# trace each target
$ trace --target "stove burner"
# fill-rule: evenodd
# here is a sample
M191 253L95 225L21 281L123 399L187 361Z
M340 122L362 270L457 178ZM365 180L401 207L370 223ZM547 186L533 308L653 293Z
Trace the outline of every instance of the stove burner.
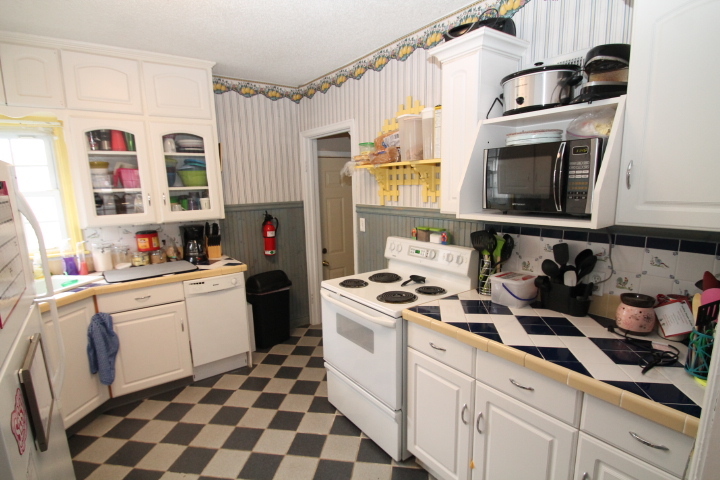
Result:
M339 284L340 286L348 288L361 288L365 287L369 284L368 283L360 279L346 279Z
M420 286L422 287L418 287L415 291L418 293L428 295L436 295L445 294L446 290L440 287L432 286Z
M369 277L369 280L374 282L381 283L390 283L395 282L401 280L401 278L399 275L389 272L381 272L373 275Z
M390 291L382 294L377 297L377 300L381 302L388 303L396 304L403 303L408 303L416 301L418 297L412 293L403 291Z

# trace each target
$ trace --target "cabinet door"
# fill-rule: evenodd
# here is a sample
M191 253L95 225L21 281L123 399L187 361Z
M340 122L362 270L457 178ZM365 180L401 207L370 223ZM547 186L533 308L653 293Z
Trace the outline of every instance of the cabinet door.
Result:
M164 222L180 222L224 218L224 212L219 159L213 126L209 125L177 124L166 123L150 123L151 149L159 196L158 205L160 213L160 220Z
M170 304L113 314L114 329L119 338L120 346L116 361L116 376L112 388L112 396L115 397L148 388L192 375L191 357L184 301Z
M65 372L64 381L60 395L63 419L65 428L69 427L101 405L109 398L109 390L107 386L101 384L97 375L91 375L87 353L87 332L92 316L96 313L92 297L88 299L58 308L60 328L65 352ZM49 312L43 314L43 320L45 324L45 333L50 339L45 345L55 345L55 333ZM56 353L53 347L52 352Z
M196 118L211 119L212 82L209 69L179 66L147 62L142 63L146 99L147 113L153 115L173 117Z
M473 379L418 352L410 348L408 350L407 421L407 449L426 465L435 475L447 480L467 479L469 475L469 460L471 435Z
M128 59L85 53L66 51L62 51L63 74L65 82L68 107L74 109L123 113L142 113L142 102L140 88L139 66L137 61Z
M81 193L78 197L81 228L115 225L144 224L156 222L154 205L158 200L154 198L153 181L147 156L145 124L141 122L116 120L108 118L71 118L72 144L75 154L70 158L76 163L73 169L76 185L80 186Z
M678 478L660 470L605 443L583 433L580 434L574 480L678 480Z
M702 78L716 78L720 73L719 62L708 62L703 45L717 45L720 41L720 34L715 21L720 17L720 2L710 0L678 3L672 0L637 0L633 7L632 45L617 213L617 223L636 226L683 228L720 231L720 190L718 186L716 143L720 97L709 93L702 88L693 88L688 84L687 73L702 65ZM678 25L691 24L693 28L677 29Z
M555 480L570 479L572 475L578 431L571 427L501 393L477 381L476 388L473 458L475 465L473 472L473 480L517 479L530 480Z
M65 104L59 54L57 50L52 49L10 44L0 44L0 57L7 104L17 106L33 106L63 108Z

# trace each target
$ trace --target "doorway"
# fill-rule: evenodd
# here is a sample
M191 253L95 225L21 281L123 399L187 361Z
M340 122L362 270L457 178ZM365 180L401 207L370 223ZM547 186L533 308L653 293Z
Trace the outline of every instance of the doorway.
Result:
M319 200L320 208L322 268L322 279L326 280L354 274L354 249L353 226L352 177L341 174L346 163L351 160L351 140L347 132L317 139Z

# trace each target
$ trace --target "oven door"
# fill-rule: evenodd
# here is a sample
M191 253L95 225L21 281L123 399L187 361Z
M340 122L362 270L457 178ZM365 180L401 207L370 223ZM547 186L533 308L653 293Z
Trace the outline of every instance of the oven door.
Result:
M518 211L548 213L558 213L563 211L567 173L565 165L565 141L539 144L489 149L485 150L484 165L484 185L483 208L494 209L504 211Z
M321 288L322 304L323 347L325 361L391 409L400 411L402 403L402 319L388 316L354 301Z

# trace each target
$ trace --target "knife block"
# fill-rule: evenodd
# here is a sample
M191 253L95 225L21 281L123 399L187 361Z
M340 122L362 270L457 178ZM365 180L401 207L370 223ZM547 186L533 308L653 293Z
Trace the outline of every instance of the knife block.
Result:
M551 288L548 290L542 290L541 301L542 308L550 309L563 313L574 316L582 317L587 315L591 302L590 298L583 300L581 299L588 288L592 289L591 285L581 283L575 286L571 287L556 283L551 283Z
M207 246L208 258L211 259L218 259L222 257L222 249L221 245L209 245Z

